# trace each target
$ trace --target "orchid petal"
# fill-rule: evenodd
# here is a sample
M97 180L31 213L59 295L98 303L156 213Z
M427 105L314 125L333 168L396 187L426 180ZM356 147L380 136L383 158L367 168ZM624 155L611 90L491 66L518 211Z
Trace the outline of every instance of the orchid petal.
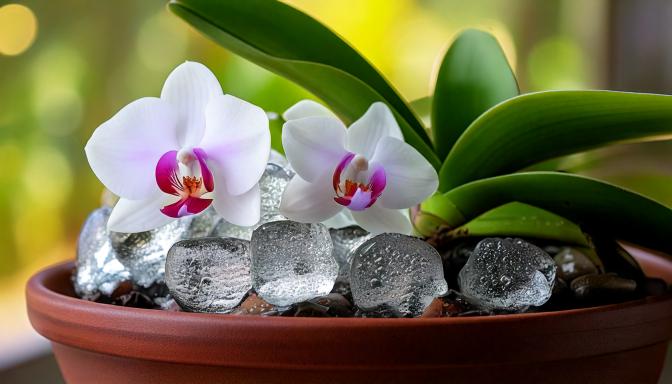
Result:
M282 198L279 210L282 215L292 220L307 223L314 223L324 221L332 217L341 211L344 208L333 200L333 192L329 178L331 176L327 174L320 177L315 183L311 183L296 175L292 178L286 187Z
M137 200L146 199L158 191L154 176L157 162L165 152L179 148L177 137L177 120L169 104L159 98L142 98L127 105L114 116L96 129L85 147L85 151L92 170L105 186L116 195L126 198Z
M435 192L438 187L438 176L435 170L425 158L411 146L395 138L388 137L382 139L378 144L372 162L378 163L384 166L386 181L386 185L378 203L389 209L405 209L420 203Z
M375 204L363 211L353 211L352 214L357 224L367 231L374 235L387 232L394 233L410 234L412 229L410 221L403 213L397 210L388 209Z
M370 159L373 155L377 145L380 140L385 137L392 137L403 141L403 137L397 122L388 107L383 102L376 102L371 105L364 115L352 124L348 129L348 141L347 148L351 151L364 156Z
M321 223L329 228L342 228L350 226L357 224L356 223L349 209L342 209L339 213Z
M284 124L282 134L282 142L288 160L295 171L306 181L314 181L328 169L330 174L347 152L345 148L346 140L346 129L342 122L336 118L322 117L308 117L300 119L288 121Z
M253 226L260 220L260 192L259 185L255 184L250 190L239 195L232 195L228 194L227 189L221 187L215 188L213 205L217 213L230 223L241 226ZM216 185L223 185L224 179L217 179L217 174L215 174L215 181Z
M170 73L164 84L160 98L170 103L176 112L179 130L178 137L180 147L193 146L199 143L205 130L205 113L206 107L212 98L223 93L220 85L216 77L207 67L200 63L187 61L176 68Z
M336 118L335 114L327 108L321 104L311 100L306 99L298 102L284 112L282 116L285 121L294 120L307 117L329 117Z
M213 168L213 173L217 173L228 181L225 186L227 195L240 195L250 190L260 179L265 169L270 153L270 135L268 119L266 114L261 108L230 95L221 95L212 99L206 110L206 130L200 147L208 154L207 164Z
M148 199L140 200L130 200L125 198L121 198L114 207L107 224L108 230L116 232L127 233L134 233L148 231L170 223L174 218L167 216L161 212L161 208L169 202L166 199L167 195L160 193Z

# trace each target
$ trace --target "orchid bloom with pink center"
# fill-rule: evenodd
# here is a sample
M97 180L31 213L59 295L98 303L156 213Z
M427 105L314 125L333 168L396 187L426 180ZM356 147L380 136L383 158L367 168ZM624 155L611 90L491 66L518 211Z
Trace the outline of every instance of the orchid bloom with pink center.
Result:
M222 92L221 86L212 72L201 63L185 62L177 67L167 78L159 98L152 97L142 98L129 104L95 130L85 149L88 160L95 174L108 189L120 197L111 214L107 227L112 231L130 233L152 230L183 216L198 214L212 205L223 218L236 225L250 226L258 222L260 214L260 192L258 183L264 171L270 152L270 133L267 115L261 108Z
M401 131L392 113L386 105L379 102L372 104L366 113L348 128L329 110L316 102L304 100L291 107L284 115L286 122L283 127L282 140L288 161L297 173L287 186L280 207L281 213L290 219L303 222L344 222L335 218L349 217L366 230L375 234L387 232L410 233L412 228L407 214L402 211L418 204L435 192L438 186L438 176L431 164L416 150L404 142Z

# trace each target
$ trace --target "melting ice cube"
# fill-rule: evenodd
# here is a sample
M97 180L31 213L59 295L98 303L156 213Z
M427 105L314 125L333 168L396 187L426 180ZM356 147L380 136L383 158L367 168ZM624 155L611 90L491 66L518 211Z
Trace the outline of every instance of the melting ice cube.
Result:
M253 232L251 243L252 269L253 284L256 291L265 301L278 306L286 306L327 294L331 291L338 273L338 265L332 254L333 245L327 228L321 224L306 224L290 221L274 221L262 225Z
M171 294L183 310L195 312L227 313L237 306L252 286L250 267L249 242L245 240L229 238L201 238L181 241L170 247L167 258L165 274L165 279Z
M487 238L479 242L464 268L459 273L458 281L462 294L474 304L489 309L519 310L531 306L539 306L548 301L551 296L556 274L556 265L551 257L541 249L520 239Z
M374 310L382 308L404 314L419 316L435 297L445 294L448 288L444 277L441 257L433 247L421 239L400 234L385 233L374 237L366 241L355 251L350 271L350 280L354 302L359 307L365 310Z
M108 206L93 211L86 220L79 236L77 247L77 265L74 277L74 285L76 293L81 297L90 300L95 300L99 295L110 296L120 283L131 279L130 273L120 261L112 247L108 236L107 223L111 210Z

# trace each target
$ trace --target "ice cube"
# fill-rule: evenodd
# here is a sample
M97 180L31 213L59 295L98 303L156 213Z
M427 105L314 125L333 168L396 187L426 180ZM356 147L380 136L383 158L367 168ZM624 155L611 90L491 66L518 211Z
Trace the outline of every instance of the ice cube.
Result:
M165 274L165 280L171 294L183 310L194 312L227 313L238 305L252 287L250 268L249 242L245 240L229 238L200 238L177 242L168 251Z
M273 221L286 220L286 218L279 213L279 208L282 195L286 186L294 173L280 165L272 163L268 163L264 173L259 182L261 201L260 220L255 226L247 227L238 226L230 223L223 219L220 219L211 234L211 236L222 237L230 237L250 240L252 236L252 232L262 224Z
M441 257L433 247L419 238L398 234L386 233L374 237L363 243L354 253L350 273L350 280L354 302L360 308L366 311L374 311L380 308L405 315L419 316L435 297L445 294L448 288L444 277Z
M330 234L333 244L333 254L339 266L339 279L346 281L349 279L350 266L354 252L359 246L372 237L367 231L358 226L354 225L338 229L330 229Z
M519 239L486 238L479 242L463 269L459 272L458 281L462 294L473 304L486 309L521 310L531 306L539 306L547 302L551 296L556 274L556 265L553 259L545 252L536 246Z
M333 246L328 230L323 224L305 224L286 220L266 223L257 228L252 235L251 246L253 286L260 297L272 304L283 307L320 296L326 295L331 291L338 273L338 265L332 254Z
M221 216L219 216L212 205L200 214L196 215L191 215L178 219L188 223L186 232L182 234L181 239L190 239L208 237L215 227L217 223L221 220Z
M131 280L130 271L121 263L112 247L108 236L107 223L111 211L111 207L103 207L92 212L85 222L79 236L77 247L77 254L76 271L74 277L74 289L79 296L88 300L95 300L101 295L109 297L122 282Z
M110 238L112 246L124 266L129 269L136 284L146 288L154 283L163 281L164 277L166 255L168 250L173 244L182 239L188 229L191 219L184 220L179 219L159 228L149 231L129 234L129 233L110 232Z
M277 151L272 149L269 156L268 163L270 163L278 165L284 168L289 169L290 166L289 163L284 155Z

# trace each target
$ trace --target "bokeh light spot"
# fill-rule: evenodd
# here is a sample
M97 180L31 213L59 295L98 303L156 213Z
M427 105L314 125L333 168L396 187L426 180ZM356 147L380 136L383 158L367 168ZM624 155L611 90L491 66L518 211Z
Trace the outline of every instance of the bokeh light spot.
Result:
M79 53L73 47L59 43L50 45L47 49L41 50L32 67L32 83L33 108L41 129L53 136L63 136L74 133L80 126L84 111L84 102L79 90L86 69L86 64Z
M167 12L162 12L145 21L141 27L139 36L136 45L137 53L141 61L147 68L159 72L163 72L176 66L177 63L183 61L188 45L188 39L186 29L177 18Z
M21 54L27 50L33 43L37 34L37 20L34 14L28 7L18 4L10 4L0 7L0 54L12 56Z
M61 207L67 200L70 196L73 186L73 179L71 167L67 159L61 151L52 146L40 145L35 145L29 152L23 174L23 179L27 196L30 200L30 205L45 205L55 208Z
M529 80L532 90L565 89L581 89L586 88L587 82L587 65L580 47L576 41L567 36L557 35L543 40L534 47L528 58L527 67Z

